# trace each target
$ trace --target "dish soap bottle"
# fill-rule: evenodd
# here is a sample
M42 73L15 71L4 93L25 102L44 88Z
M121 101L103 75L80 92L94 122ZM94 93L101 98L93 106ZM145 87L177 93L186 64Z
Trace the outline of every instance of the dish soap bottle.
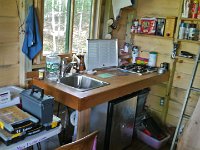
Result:
M60 71L60 57L58 56L54 53L52 54L51 54L47 56L46 57L46 78L52 81L57 81L59 77Z
M85 69L84 56L85 55L80 55L80 60L79 69L80 73L84 71Z

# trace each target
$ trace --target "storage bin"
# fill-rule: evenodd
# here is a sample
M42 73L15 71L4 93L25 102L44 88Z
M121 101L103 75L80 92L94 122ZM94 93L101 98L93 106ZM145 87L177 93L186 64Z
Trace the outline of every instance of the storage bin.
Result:
M168 133L167 135L164 139L160 140L158 140L146 134L139 129L135 130L137 131L137 137L142 141L148 145L156 149L159 149L166 144L170 137L170 136Z
M6 86L4 87L0 87L0 91L8 91L10 92L10 96L11 100L4 103L0 103L0 109L11 106L18 104L20 104L20 94L24 89L21 88L16 86Z

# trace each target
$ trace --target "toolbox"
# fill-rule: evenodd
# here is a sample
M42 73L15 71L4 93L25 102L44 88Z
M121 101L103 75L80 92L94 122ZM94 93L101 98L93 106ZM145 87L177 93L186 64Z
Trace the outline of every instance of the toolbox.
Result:
M0 128L3 129L4 129L10 133L14 134L15 133L20 133L30 129L38 123L39 121L38 119L23 111L17 107L15 106L10 106L12 107L8 107L1 109L0 110Z
M25 137L26 132L12 134L6 131L7 130L0 129L0 139L4 144L8 146L8 145L13 144L24 139Z
M40 120L40 124L44 126L48 126L52 123L53 119L53 110L54 98L51 96L46 95L44 94L44 90L36 86L32 86L32 88L27 90L25 90L20 93L22 100L22 109L28 112L39 119Z

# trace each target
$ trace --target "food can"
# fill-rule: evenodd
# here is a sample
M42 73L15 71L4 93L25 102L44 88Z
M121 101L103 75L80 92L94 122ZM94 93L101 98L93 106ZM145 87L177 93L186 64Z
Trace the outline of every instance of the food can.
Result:
M150 51L149 56L148 66L153 67L157 66L156 65L157 56L157 52L151 52Z

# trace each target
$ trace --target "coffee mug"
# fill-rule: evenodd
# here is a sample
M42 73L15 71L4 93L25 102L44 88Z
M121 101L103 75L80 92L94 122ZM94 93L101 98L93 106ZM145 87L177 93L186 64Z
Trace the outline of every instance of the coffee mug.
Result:
M160 64L160 68L164 68L166 70L170 69L169 68L169 63L165 62L164 62Z

